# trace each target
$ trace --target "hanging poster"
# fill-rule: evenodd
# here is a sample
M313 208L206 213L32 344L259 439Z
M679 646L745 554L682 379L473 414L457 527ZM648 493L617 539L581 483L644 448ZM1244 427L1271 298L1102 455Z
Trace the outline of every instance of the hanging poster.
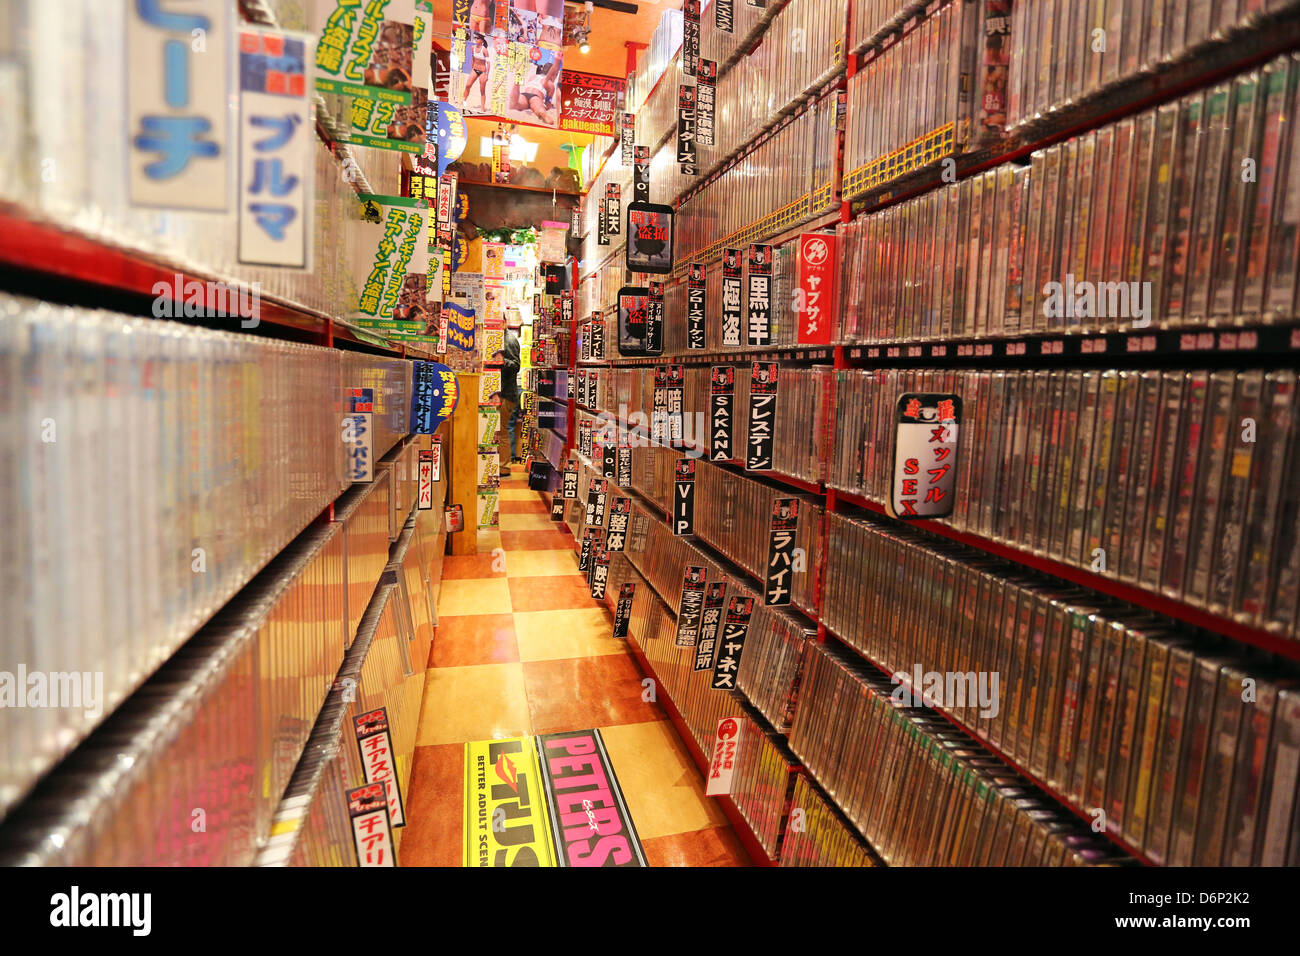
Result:
M436 316L430 310L427 300L428 244L428 209L409 198L363 194L358 197L361 207L360 220L353 225L359 232L359 256L354 262L354 277L360 293L351 317L363 328L403 331L418 334L432 333L436 327Z
M699 637L696 648L694 671L706 671L711 669L716 651L717 638L721 628L726 591L726 582L709 582L704 601Z
M636 584L632 582L625 582L620 585L619 595L616 607L613 634L613 638L627 638L628 630L635 596Z
M131 4L125 25L127 69L128 192L132 206L225 211L229 206L230 146L229 71L233 6L221 0L192 0L182 12L165 12L159 4ZM205 52L199 54L192 49L193 32L202 31ZM58 72L58 66L33 64L34 69ZM6 113L18 105L15 98Z
M754 362L751 371L748 430L748 451L745 464L746 470L757 471L771 470L772 464L774 426L778 389L778 367L776 363L764 363Z
M688 566L685 570L676 623L675 647L694 647L697 642L706 586L707 569L702 566Z
M562 101L563 45L563 0L534 0L525 4L512 5L504 0L476 0L469 4L454 4L449 63L452 74L449 91L452 104L469 116L491 116L553 128L558 127Z
M710 761L706 786L706 796L717 796L730 794L737 760L739 742L744 717L737 716L720 718L716 729L714 747Z
M740 250L726 247L723 251L722 266L722 344L724 348L738 348L741 344L741 321L742 292Z
M620 129L621 158L623 166L627 167L633 165L633 150L635 134L635 117L633 113L625 112L621 114Z
M696 141L699 145L714 146L714 131L716 99L717 65L715 60L700 59L697 78L696 133Z
M735 681L754 605L754 598L733 596L729 602L713 670L712 689L725 690L735 689Z
M454 371L445 365L427 361L415 361L413 365L413 379L410 432L414 434L433 434L437 429L454 411L459 399L457 381Z
M682 63L683 72L688 76L696 76L698 69L700 49L700 14L701 0L683 0L682 8L683 18Z
M706 283L704 265L700 263L690 263L688 275L687 320L687 349L692 350L702 350L706 348Z
M474 310L466 306L447 300L442 307L442 316L446 323L445 339L451 346L464 352L474 352L476 347L476 327Z
M240 263L308 269L311 262L312 217L314 212L315 133L312 123L312 90L308 82L313 40L311 36L242 28L239 37L240 120L238 214L238 259Z
M406 822L397 773L397 764L387 710L383 707L354 717L353 721L366 783L382 783L386 788L390 821L393 828L401 828Z
M798 516L799 499L794 498L776 498L774 504L769 529L769 545L765 576L764 606L787 606L791 600L793 564Z
M387 797L387 785L381 781L346 791L346 799L354 846L359 867L393 867L397 865Z
M696 461L691 458L679 458L676 463L675 472L675 486L672 529L674 535L693 535L694 501L696 470Z
M626 80L619 78L567 70L562 74L562 104L559 126L561 130L611 137L620 136L620 114L625 102Z
M770 331L772 310L771 297L772 263L772 246L754 244L749 246L747 296L748 321L747 326L747 345L752 348L765 347L771 343Z
M833 234L800 234L798 241L797 269L798 283L796 294L795 310L798 316L798 344L829 345L832 336L831 322L837 311L837 260L838 238Z
M650 173L651 163L648 146L636 145L633 150L634 164L634 201L641 202L649 202L650 194Z
M710 419L710 461L735 461L736 457L733 448L735 366L712 366L710 388L711 396Z
M617 183L607 183L606 188L606 214L607 232L611 235L620 235L622 214L621 209L621 186Z
M626 248L626 265L629 271L654 274L667 274L672 271L674 251L674 212L671 206L644 202L631 202L627 213L629 232Z
M695 128L696 86L687 84L679 84L677 116L677 161L682 175L692 177L698 175Z
M382 102L397 106L409 106L412 101L412 84L414 68L414 0L390 0L386 3L361 4L354 0L335 0L334 5L322 4L326 12L316 51L316 89L322 92L339 94L374 103Z
M621 356L645 356L659 353L648 350L652 334L649 325L651 319L649 313L649 289L645 287L623 287L618 294L618 351Z
M734 32L734 0L714 0L715 28L720 32L730 34Z

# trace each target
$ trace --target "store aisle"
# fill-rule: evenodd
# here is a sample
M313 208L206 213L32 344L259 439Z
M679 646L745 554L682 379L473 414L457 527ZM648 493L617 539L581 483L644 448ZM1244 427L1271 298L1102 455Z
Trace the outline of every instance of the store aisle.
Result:
M501 531L479 534L479 554L445 557L436 631L430 657L408 801L408 823L401 847L402 865L460 866L462 862L465 744L472 741L594 728L599 729L650 865L745 866L749 861L716 802L704 796L702 778L660 705L643 700L642 676L624 641L611 638L612 618L607 608L590 598L583 575L577 574L571 535L551 522L544 502L519 474L503 481L500 498Z

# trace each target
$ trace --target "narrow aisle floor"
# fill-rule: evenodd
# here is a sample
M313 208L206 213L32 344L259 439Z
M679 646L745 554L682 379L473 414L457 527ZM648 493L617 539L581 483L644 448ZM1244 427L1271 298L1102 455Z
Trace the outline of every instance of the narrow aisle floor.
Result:
M650 866L747 866L748 858L716 802L704 795L702 777L661 706L643 699L643 677L624 641L612 638L612 616L605 606L591 599L567 530L551 521L542 497L517 474L501 482L499 532L480 532L477 555L444 557L437 627L430 656L408 800L408 824L401 843L401 864L408 866L461 866L463 853L465 744L473 741L599 728Z

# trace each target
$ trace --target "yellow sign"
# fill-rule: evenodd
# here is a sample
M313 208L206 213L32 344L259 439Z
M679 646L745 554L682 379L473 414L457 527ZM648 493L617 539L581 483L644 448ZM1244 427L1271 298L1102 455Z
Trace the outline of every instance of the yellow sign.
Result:
M465 749L464 867L551 867L556 865L550 831L545 792L538 764L535 745L531 736L466 743Z

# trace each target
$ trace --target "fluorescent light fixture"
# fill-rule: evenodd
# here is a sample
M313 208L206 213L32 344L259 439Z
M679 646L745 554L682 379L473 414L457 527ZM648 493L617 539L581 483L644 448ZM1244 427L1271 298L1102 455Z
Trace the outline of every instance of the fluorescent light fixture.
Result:
M535 161L539 148L539 143L527 141L517 134L513 134L510 141L509 158L513 161L531 163ZM491 136L481 136L480 141L480 157L486 159L490 159L492 155L493 141Z

